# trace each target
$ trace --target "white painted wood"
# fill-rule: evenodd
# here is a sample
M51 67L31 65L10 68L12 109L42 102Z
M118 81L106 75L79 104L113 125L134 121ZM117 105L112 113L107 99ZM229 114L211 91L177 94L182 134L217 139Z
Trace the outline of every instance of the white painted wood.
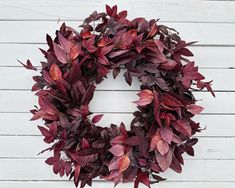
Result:
M233 55L235 50L235 47L220 47L202 46L204 47L198 46L194 46L190 47L195 56L192 60L194 59L197 65L202 68L224 68L235 67L235 56ZM36 66L41 66L40 61L41 61L45 60L38 48L48 49L47 48L47 46L42 44L43 45L37 44L0 44L0 59L4 60L5 61L0 61L0 66L20 66L20 65L17 61L17 59L24 61L27 59L30 59L32 63ZM14 55L12 55L12 52L14 52Z
M0 113L0 122L2 122L0 128L0 135L39 135L39 132L36 126L37 125L39 125L43 122L41 121L29 121L32 116L31 113Z
M43 122L41 120L35 121L28 121L31 117L31 113L0 113L0 122L4 122L0 127L0 135L41 135L36 126L39 125L43 125ZM234 125L235 117L234 115L199 115L194 117L195 121L201 122L201 127L207 129L197 134L197 136L202 137L235 137ZM102 119L97 125L102 126L109 127L111 122L118 125L123 121L127 128L128 128L133 117L132 113L128 114L113 114L105 113Z
M31 89L31 88L35 82L33 81L32 76L39 75L40 72L30 71L27 70L22 67L0 67L0 75L4 78L4 82L0 82L0 90L3 89ZM205 76L207 81L213 80L213 88L215 91L219 90L228 91L235 90L235 83L234 85L235 77L235 69L203 69L199 71ZM112 72L108 75L108 79L105 79L101 84L97 85L97 90L139 90L140 83L136 77L133 77L133 82L131 87L127 84L125 83L123 75L124 71L119 74L119 76L115 79L113 79Z
M45 152L44 154L37 156L39 152L49 147L49 145L43 142L43 137L39 136L0 136L0 142L5 144L0 144L0 151L5 151L0 153L0 158L43 158L48 157L54 154L51 152ZM192 157L185 154L185 158L193 160L200 159L206 159L204 160L213 159L235 159L235 138L200 138L199 142L195 145L195 157Z
M153 188L157 187L164 188L173 188L171 187L178 188L188 188L186 187L195 188L223 188L234 187L235 183L233 182L174 182L167 181L163 182L160 182L162 183L152 185ZM63 188L74 187L73 182L66 182L68 181L62 182L44 182L40 181L34 182L30 181L30 182L19 181L15 182L9 181L5 181L0 184L5 188L17 188L21 187L26 188L47 188L56 187ZM96 188L113 187L113 183L111 182L98 182L96 181L92 183L92 186ZM125 184L120 184L116 187L118 188L131 188L134 186L133 183L129 183ZM139 184L139 188L146 188L143 184ZM89 188L89 186L84 187Z
M206 130L196 135L201 138L196 147L196 158L187 157L186 164L183 169L183 173L179 175L173 172L167 172L165 176L170 180L152 187L168 188L172 187L179 188L189 187L194 188L223 188L234 187L235 149L234 151L235 133L234 121L235 117L235 101L234 70L228 70L235 67L234 62L235 40L234 36L235 28L235 2L231 1L163 0L130 0L126 1L110 0L89 0L85 1L79 0L42 0L38 1L26 0L0 0L0 27L1 31L0 40L0 135L0 187L6 188L57 187L61 188L74 187L73 182L62 181L68 178L61 179L53 174L51 167L46 166L43 159L33 159L40 150L45 148L41 136L36 126L42 121L30 122L31 113L26 113L37 103L36 99L30 91L21 91L17 89L28 89L32 86L31 73L22 69L16 59L25 60L29 58L38 67L43 57L37 47L46 48L44 36L48 33L53 36L55 31L63 22L58 19L64 19L68 25L76 27L83 22L81 21L94 10L104 11L104 3L112 5L118 4L119 9L127 9L129 13L128 17L132 18L142 16L148 18L160 18L163 24L176 28L183 39L190 41L199 40L199 43L191 48L195 55L196 64L202 68L201 72L205 74L208 80L214 79L214 89L224 92L216 92L216 99L212 98L208 92L199 92L195 93L196 98L204 100L197 102L205 107L203 114L195 117L196 120L201 122L202 127L207 126ZM111 122L118 124L123 120L128 126L132 118L131 113L137 108L130 102L137 99L136 91L121 91L139 89L136 84L129 88L120 75L120 80L107 80L99 86L96 90L121 90L119 91L97 91L91 105L91 110L95 112L106 112L99 124L108 127ZM111 182L95 181L92 187L103 188L113 186ZM133 187L133 184L125 184L118 187ZM47 154L39 157L47 157Z
M154 18L160 18L165 21L188 21L192 22L196 21L205 22L235 22L235 6L233 2L215 1L207 1L185 0L178 1L176 0L148 0L144 1L140 0L130 0L126 1L110 0L87 0L89 1L73 0L69 1L63 0L49 0L51 1L44 0L38 1L24 0L20 1L10 0L2 0L0 6L0 19L8 20L9 19L46 19L85 19L83 18L95 10L101 11L105 11L105 4L113 5L117 4L120 10L128 9L129 15L128 17L132 18L141 16L149 19Z
M137 109L135 104L131 102L138 99L136 91L96 91L93 99L90 104L91 112L121 112L123 113L128 112L132 112ZM36 102L36 97L29 91L23 91L15 90L17 91L7 90L2 90L0 93L0 103L2 104L0 107L0 112L28 112L33 106ZM235 98L235 93L231 92L220 92L216 93L216 98L213 98L210 93L204 92L196 92L195 97L199 100L203 101L198 101L198 104L206 107L203 113L235 113L235 103L234 96Z
M235 38L232 36L235 31L235 24L223 23L179 23L173 22L175 23L170 23L160 22L160 24L165 24L176 29L180 34L183 39L187 41L199 41L199 45L235 45ZM26 21L12 21L8 22L1 22L1 28L12 28L9 30L5 29L1 31L0 39L0 43L9 43L7 42L13 43L17 42L17 43L21 42L28 43L45 43L45 37L47 33L53 36L56 29L58 29L62 23L60 20L59 24L57 21ZM72 27L76 29L82 23L77 21L66 21L67 25ZM24 29L29 27L29 25L31 29ZM226 33L222 36L221 33ZM33 32L31 31L33 27Z
M194 181L199 182L204 181L209 182L216 181L214 182L229 181L234 181L234 176L235 160L186 160L183 169L183 173L179 174L171 170L167 171L166 173L162 174L163 177L167 177L169 181L190 181L190 182ZM43 159L0 159L0 168L5 170L0 170L0 181L3 180L66 180L69 179L65 177L61 179L60 177L53 174L51 167L45 164Z

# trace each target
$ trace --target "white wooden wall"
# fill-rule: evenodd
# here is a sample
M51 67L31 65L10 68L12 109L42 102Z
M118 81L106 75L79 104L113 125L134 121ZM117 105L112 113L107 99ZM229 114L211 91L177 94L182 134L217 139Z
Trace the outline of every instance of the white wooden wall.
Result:
M42 122L28 122L31 116L28 112L37 101L30 90L32 84L31 77L34 73L28 72L19 65L16 59L25 60L29 57L35 65L39 65L39 61L43 60L38 49L40 47L45 48L45 33L53 35L55 30L59 28L62 20L66 20L67 25L77 27L85 17L94 10L103 11L106 3L111 5L118 4L120 9L128 9L130 18L141 16L148 18L161 18L161 22L177 29L183 38L189 41L199 40L199 43L191 48L195 55L195 59L201 70L206 76L208 80L213 79L216 99L212 98L208 92L195 92L196 97L204 100L198 102L207 108L203 113L196 118L208 129L197 135L200 139L196 147L196 156L193 158L186 156L186 163L180 175L170 171L164 175L170 179L165 182L152 186L162 188L230 188L235 187L235 78L235 1L229 1L153 0L122 0L116 1L108 0L41 0L37 1L31 0L0 0L0 188L49 188L53 187L64 188L74 188L72 183L53 175L51 168L44 164L44 159L51 154L36 156L45 147L36 125ZM100 124L108 126L110 122L119 123L121 119L128 124L132 118L131 113L136 107L130 102L137 99L136 92L138 85L137 81L131 88L124 83L122 75L116 80L107 80L98 87L91 107L94 112L104 112L105 116ZM109 188L112 183L97 180L93 183L95 188ZM126 184L118 187L131 187L134 185ZM100 98L106 98L105 103L101 102Z

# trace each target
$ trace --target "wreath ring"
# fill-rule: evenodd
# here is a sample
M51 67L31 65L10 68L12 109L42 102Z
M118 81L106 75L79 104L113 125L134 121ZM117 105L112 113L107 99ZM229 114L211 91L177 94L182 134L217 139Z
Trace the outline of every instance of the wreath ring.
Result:
M120 181L127 182L135 181L134 187L137 188L140 182L149 187L151 183L158 182L164 180L158 174L170 168L180 173L184 162L182 155L185 151L188 155L194 155L193 145L197 144L197 139L191 136L200 131L199 123L194 122L191 118L202 111L202 107L195 104L196 100L193 95L192 90L201 90L205 88L214 95L209 82L202 81L205 77L198 72L198 68L186 57L194 55L187 47L195 42L187 43L180 38L175 29L162 25L158 25L156 20L147 21L143 18L137 18L130 21L126 18L127 11L117 12L117 6L110 7L106 4L106 13L99 13L95 12L85 19L80 32L63 24L53 40L48 34L46 38L49 50L40 49L46 58L46 62L41 62L42 68L39 75L32 78L36 82L32 88L36 93L40 107L32 110L33 115L32 120L43 118L45 126L38 126L44 138L44 142L49 144L54 143L50 147L42 152L49 150L53 151L54 155L46 160L47 164L52 165L55 174L66 175L73 179L76 187L80 181L81 187L92 184L92 180L98 176L103 179L113 181L117 185ZM139 95L140 99L135 102L139 110L133 113L134 117L131 123L130 130L126 130L124 123L119 126L113 124L109 127L102 127L95 125L104 115L96 115L90 120L89 104L92 99L95 89L95 84L100 84L111 70L115 79L122 68L125 72L124 77L127 83L131 85L133 76L138 78L141 83ZM28 59L27 64L22 64L28 69L37 70ZM96 27L91 26L93 21L99 21Z

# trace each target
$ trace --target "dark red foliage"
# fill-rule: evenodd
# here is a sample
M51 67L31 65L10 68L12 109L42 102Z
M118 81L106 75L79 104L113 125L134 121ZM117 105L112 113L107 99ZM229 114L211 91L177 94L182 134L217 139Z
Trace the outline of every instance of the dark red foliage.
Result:
M187 47L193 43L187 43L180 38L175 30L163 25L158 25L156 20L147 21L143 18L137 18L133 20L126 19L127 11L117 12L117 6L111 7L106 5L106 13L92 13L81 26L83 30L79 32L63 24L57 32L54 40L47 34L47 41L49 48L41 51L47 60L42 65L40 75L33 77L35 84L32 88L38 97L39 107L30 111L34 114L32 120L43 118L45 126L39 128L46 143L54 143L48 150L54 151L54 155L46 160L47 164L52 165L55 174L66 175L73 179L76 186L80 183L81 187L92 184L92 180L98 176L103 179L114 181L115 185L121 181L126 182L135 181L135 188L141 183L149 187L151 183L165 180L156 174L166 171L169 168L180 173L184 162L182 155L185 151L188 155L194 155L193 145L197 143L197 139L191 136L200 131L199 123L194 122L191 118L201 112L203 108L195 104L196 100L193 95L192 90L201 90L205 88L214 95L210 86L212 82L204 82L204 76L198 72L198 67L186 57L194 55ZM123 123L119 127L113 124L109 127L105 128L95 125L104 115L97 115L90 120L89 104L93 97L95 89L95 84L100 84L111 70L115 79L122 69L125 70L123 77L130 86L133 77L137 77L141 84L139 95L140 99L135 101L139 110L133 113L134 118L128 131ZM22 64L28 69L37 70L28 60L26 65ZM98 25L93 28L93 21L98 21ZM152 182L149 177L153 177Z

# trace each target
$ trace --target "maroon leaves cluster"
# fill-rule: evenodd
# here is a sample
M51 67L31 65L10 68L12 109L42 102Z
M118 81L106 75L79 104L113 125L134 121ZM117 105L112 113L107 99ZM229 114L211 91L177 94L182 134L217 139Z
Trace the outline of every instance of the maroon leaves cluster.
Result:
M193 122L192 117L201 112L203 108L195 104L196 100L193 95L192 91L206 89L214 95L210 86L211 82L204 82L204 76L198 72L198 67L187 58L194 55L187 47L195 42L187 43L180 38L175 30L162 25L158 25L156 20L147 21L143 18L136 18L132 20L127 20L127 11L117 12L117 6L112 7L106 6L106 13L99 13L95 12L85 19L80 32L63 24L53 40L48 34L46 38L49 49L45 50L40 49L45 57L46 61L41 62L42 66L39 75L32 78L35 82L31 90L36 92L39 106L31 111L33 115L32 120L43 119L46 125L39 127L46 143L51 144L47 150L53 151L53 156L47 159L46 164L53 166L54 174L66 175L73 179L76 186L80 183L81 187L92 184L92 180L97 177L107 180L114 181L116 186L119 182L134 182L135 188L141 183L149 187L151 183L165 180L156 174L166 171L169 168L180 173L184 164L183 153L194 155L193 145L197 144L197 139L191 136L200 131L199 123ZM95 89L95 84L101 83L111 71L115 79L122 72L127 84L132 85L132 77L137 77L141 84L139 95L139 100L135 101L138 107L138 111L134 112L134 118L131 123L130 130L126 130L124 123L119 126L112 124L107 128L96 126L103 115L99 114L90 119L89 104L93 97ZM27 64L22 64L28 69L37 70L28 59ZM92 26L94 21L98 23L96 27Z

